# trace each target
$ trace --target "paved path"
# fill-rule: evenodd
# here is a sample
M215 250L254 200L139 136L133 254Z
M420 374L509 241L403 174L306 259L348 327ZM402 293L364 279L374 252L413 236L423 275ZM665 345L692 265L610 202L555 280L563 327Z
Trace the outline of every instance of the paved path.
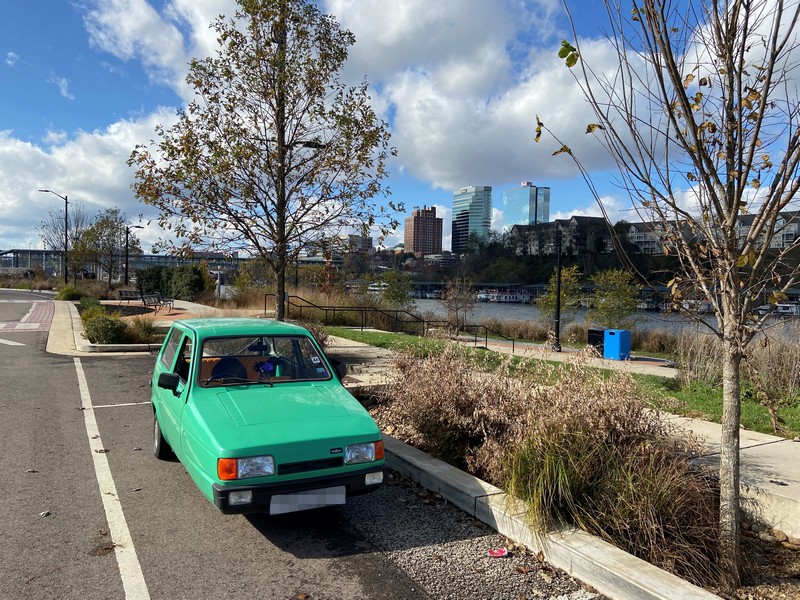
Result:
M10 321L0 322L0 332L4 333L15 332L25 332L48 331L50 327L54 314L54 303L50 300L35 300L29 312L19 321ZM30 303L30 300L3 300L2 303Z

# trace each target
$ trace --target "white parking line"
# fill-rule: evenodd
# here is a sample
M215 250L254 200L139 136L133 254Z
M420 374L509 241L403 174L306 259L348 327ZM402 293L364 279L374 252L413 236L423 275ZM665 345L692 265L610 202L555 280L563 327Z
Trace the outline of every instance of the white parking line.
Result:
M97 424L87 383L80 359L76 357L74 363L76 368L86 429L100 492L114 547L126 600L149 600L149 593L117 493Z
M94 409L105 408L112 408L130 406L145 405L149 405L152 403L149 401L141 401L143 402L121 403L117 404L97 405L93 406Z
M25 344L8 340L0 339L0 344L3 344L11 346L21 346L25 345Z

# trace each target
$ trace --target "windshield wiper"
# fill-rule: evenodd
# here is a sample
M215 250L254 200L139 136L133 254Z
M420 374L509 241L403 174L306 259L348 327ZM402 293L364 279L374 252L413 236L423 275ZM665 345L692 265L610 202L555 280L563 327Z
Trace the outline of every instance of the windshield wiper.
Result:
M213 376L200 382L204 385L214 382L231 383L257 383L247 378L226 376Z

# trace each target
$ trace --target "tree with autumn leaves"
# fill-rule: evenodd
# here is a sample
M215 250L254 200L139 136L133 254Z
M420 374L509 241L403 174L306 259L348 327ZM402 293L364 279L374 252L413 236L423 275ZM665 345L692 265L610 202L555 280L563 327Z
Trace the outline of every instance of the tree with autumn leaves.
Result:
M393 216L404 208L391 202L381 182L386 175L385 164L393 150L387 125L372 110L366 83L349 88L338 77L355 37L306 0L239 0L234 19L219 18L213 25L218 37L219 49L214 57L191 60L187 82L197 95L173 126L156 128L157 140L136 147L128 161L135 169L134 191L141 200L160 209L159 224L177 237L162 243L178 253L203 248L225 252L241 252L263 259L275 272L278 298L284 297L287 268L304 248L317 246L347 231L387 233L398 225ZM277 302L277 319L284 319L284 303Z

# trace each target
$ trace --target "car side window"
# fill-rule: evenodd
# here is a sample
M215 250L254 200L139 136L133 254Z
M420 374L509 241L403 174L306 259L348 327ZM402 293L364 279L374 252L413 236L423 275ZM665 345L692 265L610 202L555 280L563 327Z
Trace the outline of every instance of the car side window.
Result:
M192 348L192 341L190 337L186 336L181 346L178 360L176 363L176 367L175 371L184 382L188 381L191 366Z
M165 369L170 370L173 368L174 360L183 333L177 329L173 329L171 332L160 358L160 363Z
M328 370L324 362L317 351L315 347L308 338L302 338L297 340L297 351L301 368L301 377L311 379L324 379L330 377Z

